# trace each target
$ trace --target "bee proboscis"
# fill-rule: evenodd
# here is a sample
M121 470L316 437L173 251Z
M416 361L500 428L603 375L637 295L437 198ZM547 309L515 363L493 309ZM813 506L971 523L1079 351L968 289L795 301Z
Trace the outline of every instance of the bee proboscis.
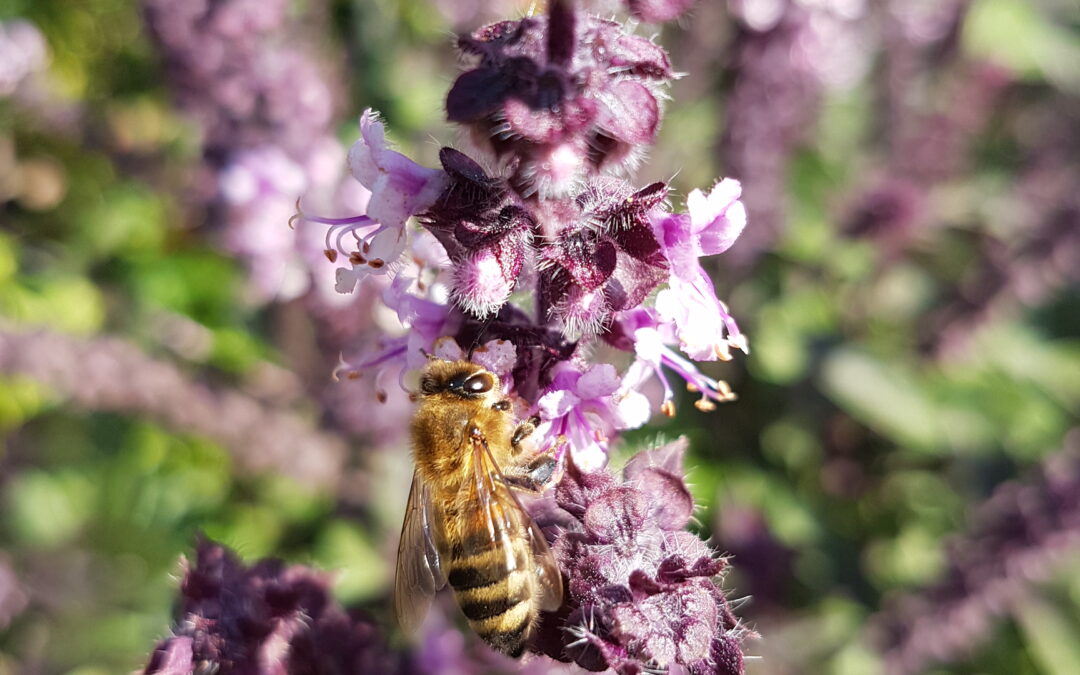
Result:
M411 428L415 457L415 468L398 550L394 606L400 624L411 633L423 619L436 592L449 582L458 604L476 633L494 649L515 657L522 653L540 610L554 611L562 604L562 577L543 535L515 495L515 489L534 490L555 468L551 457L522 458L521 442L535 426L533 421L514 427L510 401L504 396L497 376L472 362L432 359L421 377L419 403Z

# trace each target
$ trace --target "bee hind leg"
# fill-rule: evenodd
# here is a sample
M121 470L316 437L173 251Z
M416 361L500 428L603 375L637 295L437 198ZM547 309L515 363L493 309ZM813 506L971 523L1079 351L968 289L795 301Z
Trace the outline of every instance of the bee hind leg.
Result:
M530 461L504 474L507 484L518 489L530 492L539 493L550 483L558 464L554 456L547 453L536 457Z

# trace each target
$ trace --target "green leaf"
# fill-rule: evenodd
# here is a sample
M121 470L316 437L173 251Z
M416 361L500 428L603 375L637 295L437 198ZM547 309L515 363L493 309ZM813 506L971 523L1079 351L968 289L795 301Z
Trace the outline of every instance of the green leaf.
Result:
M31 546L51 548L70 540L84 527L93 514L92 506L96 489L85 474L72 470L56 473L35 470L23 472L16 476L7 487L8 495L4 502L5 521L17 540Z
M964 26L963 44L973 56L1005 67L1024 78L1050 80L1060 87L1073 92L1080 92L1080 43L1067 28L1057 25L1048 17L1039 12L1038 4L1019 0L982 0L973 4Z
M1014 609L1014 614L1020 626L1034 657L1041 667L1043 672L1049 675L1075 675L1080 672L1080 622L1076 618L1076 606L1070 607L1071 615L1067 614L1065 609L1056 603L1029 593Z
M368 536L353 524L338 520L331 523L323 532L316 546L315 559L316 566L335 572L335 593L342 602L347 604L375 597L387 587L390 570L387 561L375 547Z
M896 364L886 364L869 355L853 349L840 348L826 358L822 371L822 389L843 408L872 428L902 444L932 452L942 439L938 410L920 388L914 377Z

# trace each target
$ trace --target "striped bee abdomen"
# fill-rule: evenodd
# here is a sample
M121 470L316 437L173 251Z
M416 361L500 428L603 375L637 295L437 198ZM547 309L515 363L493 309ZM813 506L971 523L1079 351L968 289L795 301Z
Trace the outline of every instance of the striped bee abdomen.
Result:
M504 540L500 542L487 541L487 548L453 546L447 567L447 580L453 589L458 603L474 631L493 648L515 658L524 651L526 639L536 613L534 579L529 550L524 540Z

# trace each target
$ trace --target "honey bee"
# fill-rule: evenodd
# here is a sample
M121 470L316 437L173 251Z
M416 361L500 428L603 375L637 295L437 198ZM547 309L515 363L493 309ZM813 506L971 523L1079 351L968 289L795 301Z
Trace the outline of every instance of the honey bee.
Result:
M436 592L448 582L460 607L474 631L493 648L515 658L520 655L541 610L553 611L561 605L563 592L560 572L544 537L517 498L515 490L535 491L550 478L556 462L548 455L523 461L522 442L535 428L536 418L515 427L509 399L503 395L498 376L469 361L446 361L432 358L421 378L418 409L411 424L415 468L398 550L395 585L395 609L400 625L410 633L421 623Z

